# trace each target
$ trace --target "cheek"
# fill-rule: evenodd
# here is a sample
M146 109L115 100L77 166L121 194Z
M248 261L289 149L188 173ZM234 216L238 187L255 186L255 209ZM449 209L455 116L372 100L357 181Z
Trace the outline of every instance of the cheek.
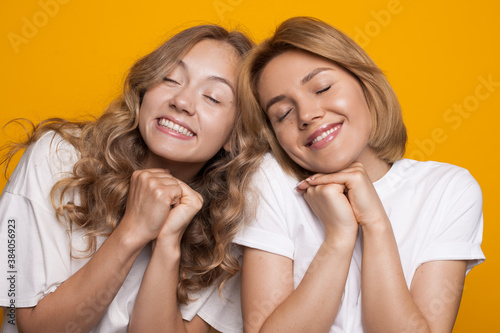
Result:
M236 118L236 109L232 109L216 114L206 114L202 121L210 127L210 132L213 137L216 138L226 139L231 132L235 124Z
M144 132L146 129L147 120L148 114L148 105L143 102L140 107L139 110L137 117L138 115L138 127L142 136L144 137Z
M294 136L292 132L284 126L279 126L278 128L274 127L273 126L273 131L276 138L279 144L285 151L290 152L293 148Z
M369 109L366 103L362 106L363 111L361 116L362 118L362 123L366 133L366 136L371 137L374 129L373 125L372 114Z
M144 132L143 134L145 123L145 118L143 105L145 104L141 104L140 109L139 107L138 118L138 127L140 132L142 136L144 136Z

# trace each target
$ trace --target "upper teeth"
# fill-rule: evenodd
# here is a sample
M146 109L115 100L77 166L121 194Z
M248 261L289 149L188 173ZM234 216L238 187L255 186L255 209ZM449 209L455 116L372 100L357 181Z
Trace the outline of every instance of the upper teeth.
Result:
M163 127L165 127L176 132L184 135L190 137L194 136L194 133L193 133L184 127L177 124L167 119L163 118L159 120L159 125Z
M317 137L312 141L311 145L314 144L319 141L323 139L330 134L339 129L341 125L340 124L336 126L335 127L328 130Z

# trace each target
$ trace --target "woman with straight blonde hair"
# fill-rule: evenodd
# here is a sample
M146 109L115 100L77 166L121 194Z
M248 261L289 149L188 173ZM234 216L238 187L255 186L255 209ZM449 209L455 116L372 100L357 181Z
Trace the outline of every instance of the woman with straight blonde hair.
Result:
M200 25L182 31L133 65L126 79L123 93L97 120L77 122L51 118L34 127L26 141L11 146L3 162L7 164L17 151L26 148L0 199L0 246L13 250L8 261L1 261L2 273L10 272L11 280L2 279L0 305L5 308L2 332L115 332L208 331L209 324L221 331L241 331L241 318L238 300L231 303L231 297L222 288L238 270L238 262L234 257L231 242L244 207L243 193L247 180L239 174L239 167L231 162L239 150L237 135L233 130L237 117L236 74L241 58L252 48L252 42L240 32L230 32L216 25Z
M383 73L362 49L346 35L326 23L313 18L297 17L283 22L272 36L256 47L245 60L239 80L241 99L244 139L253 140L252 150L257 159L267 151L251 185L258 194L256 217L235 236L235 243L243 245L242 304L245 331L334 332L451 332L457 315L466 274L485 259L481 250L482 230L482 194L479 186L467 170L447 164L403 159L407 137L398 100Z

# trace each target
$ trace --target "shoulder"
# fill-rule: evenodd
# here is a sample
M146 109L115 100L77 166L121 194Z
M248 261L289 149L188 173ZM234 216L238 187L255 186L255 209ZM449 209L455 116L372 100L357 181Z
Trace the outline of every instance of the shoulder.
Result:
M28 194L37 191L42 192L45 196L54 183L66 175L71 171L74 164L78 160L78 155L74 147L59 135L52 131L44 134L38 140L27 147L11 176L10 176L5 189L9 192L29 197Z
M467 169L454 165L446 163L431 161L422 162L409 159L403 159L396 162L397 164L397 173L401 176L406 178L407 177L427 179L428 181L445 182L477 183L474 178Z
M68 171L68 166L71 166L75 163L78 156L77 152L74 146L69 143L58 134L52 131L46 133L28 148L26 152L28 154L31 161L47 161L51 167L53 171L60 171L58 172Z
M403 159L396 162L393 167L395 170L394 174L395 178L402 180L401 185L415 186L415 188L426 189L430 192L435 193L447 193L448 196L460 196L466 192L469 196L478 198L482 197L481 189L478 183L467 169L454 165L446 163L431 161L422 162L408 159Z
M258 175L272 175L278 173L283 172L280 166L272 153L266 153L262 158L260 165L257 172L255 173Z
M270 182L284 184L288 187L289 183L293 184L297 183L297 179L284 171L272 153L266 153L263 157L260 165L253 177L253 182Z
M283 170L275 158L271 153L267 153L263 158L259 167L253 176L250 186L250 194L257 194L260 200L270 201L284 209L291 202L297 199L293 197L297 194L293 191L298 181L297 179Z
M69 171L69 168L75 163L78 156L76 149L70 143L65 140L58 134L52 131L49 131L28 147L24 153L18 165L27 165L33 167L47 165L53 173Z

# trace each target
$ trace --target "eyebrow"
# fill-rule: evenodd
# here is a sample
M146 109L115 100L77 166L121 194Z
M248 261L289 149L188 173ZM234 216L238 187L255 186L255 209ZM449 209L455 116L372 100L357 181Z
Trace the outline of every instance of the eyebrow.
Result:
M300 82L302 85L305 84L311 80L317 75L322 72L327 71L333 70L333 68L323 67L319 67L321 68L317 68L306 75Z
M265 108L265 112L268 113L269 108L273 105L280 102L286 98L287 97L283 94L281 95L279 95L273 98L267 103Z
M303 77L300 82L302 86L311 80L317 75L322 72L331 70L335 70L332 68L325 67L321 67L315 69ZM286 98L287 97L283 94L277 96L273 98L266 104L265 111L267 113L270 107L275 104L280 102Z
M235 94L235 90L231 83L226 79L222 77L216 76L210 76L209 75L208 80L213 81L220 82L225 84L230 88L233 93L234 94Z
M226 79L225 78L214 75L212 75L207 77L207 78L209 81L213 81L220 82L227 85L231 90L233 94L236 94L233 85ZM177 64L183 68L184 70L188 70L187 65L181 60L179 60Z

